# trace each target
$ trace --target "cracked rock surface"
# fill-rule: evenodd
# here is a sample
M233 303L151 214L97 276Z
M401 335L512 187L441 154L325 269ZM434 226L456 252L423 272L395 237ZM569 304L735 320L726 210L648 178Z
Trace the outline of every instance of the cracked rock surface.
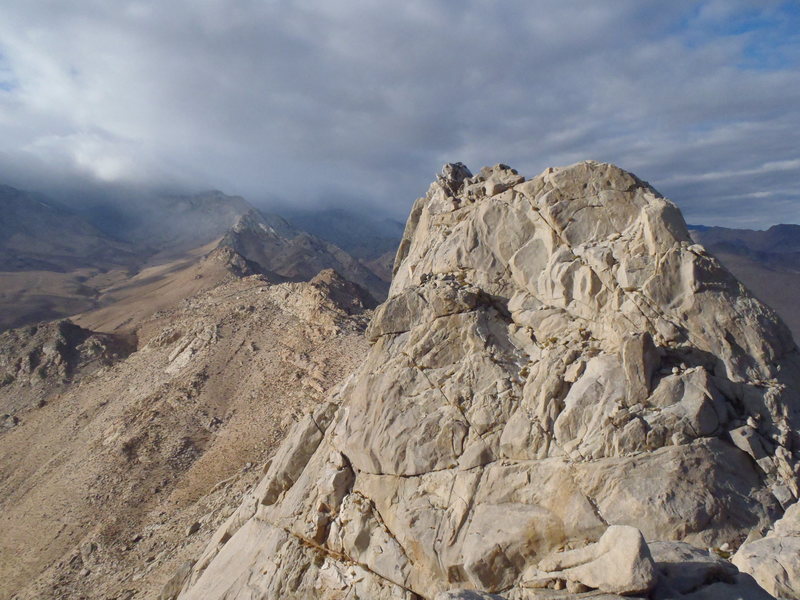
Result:
M287 598L429 598L440 597L573 598L584 592L614 599L618 593L658 594L669 568L650 558L649 543L679 542L690 548L741 544L753 532L765 532L797 498L800 356L785 324L689 237L681 212L646 183L613 165L585 161L565 168L551 168L530 181L502 164L472 175L463 164L447 165L425 196L414 204L396 259L389 299L377 309L366 333L372 348L360 368L287 438L264 479L213 538L186 581L180 599ZM525 571L547 571L555 551L584 549L616 525L641 531L615 537L635 541L636 548L602 546L604 555L630 556L637 571L633 587L605 584L597 568L570 567L573 577L555 578L550 589L524 587ZM707 555L694 569L703 576L677 587L685 597L722 597L753 581L719 566Z
M773 595L785 598L800 598L800 504L794 504L789 508L781 519L774 524L773 528L764 538L748 542L741 546L731 561L742 571L751 575L762 587Z

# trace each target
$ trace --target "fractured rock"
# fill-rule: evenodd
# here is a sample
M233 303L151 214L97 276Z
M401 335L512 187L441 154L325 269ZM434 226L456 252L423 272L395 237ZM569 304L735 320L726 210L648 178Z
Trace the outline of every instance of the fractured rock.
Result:
M597 589L603 592L628 595L646 593L654 587L656 580L656 570L647 545L640 531L635 528L626 526L610 526L597 542L578 549L553 554L540 561L532 574L523 574L523 586L538 587L541 581L563 579L569 582L580 584L587 589Z
M304 451L302 473L285 478L271 506L244 503L239 515L205 552L183 597L212 599L245 594L243 581L264 598L301 597L313 587L302 578L346 582L345 572L355 564L382 593L429 598L451 590L472 590L512 597L546 592L520 587L524 573L543 568L560 547L569 564L553 563L571 595L588 586L609 594L648 592L657 574L644 541L671 540L707 547L742 543L752 530L764 531L796 496L800 419L800 355L785 325L708 254L695 251L679 210L645 182L612 165L588 161L526 179L502 164L473 175L462 165L449 165L413 207L398 251L388 300L377 309L367 335L373 346L362 365L330 398L338 406L318 445ZM710 576L689 593L711 598L750 585L740 573L729 580L713 565L697 569ZM294 553L290 564L276 549L300 543L320 554ZM249 568L234 579L226 570L236 557ZM740 427L756 431L742 450ZM331 477L341 477L340 492L329 493ZM279 597L276 582L292 583ZM327 576L317 570L323 555Z
M773 528L764 538L746 543L740 547L731 560L741 571L749 574L766 590L777 597L786 598L800 598L800 504L794 504L789 508L781 519L774 524Z

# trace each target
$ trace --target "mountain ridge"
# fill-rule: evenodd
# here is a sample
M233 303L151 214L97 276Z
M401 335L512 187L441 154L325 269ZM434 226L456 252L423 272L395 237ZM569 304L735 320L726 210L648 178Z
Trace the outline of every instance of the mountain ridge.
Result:
M589 591L609 599L632 595L662 598L770 597L754 580L700 548L737 548L766 532L797 499L800 354L785 324L692 239L677 207L633 175L611 165L588 161L546 171L530 181L503 164L473 174L462 164L448 164L412 209L397 256L389 299L377 308L366 333L372 347L360 368L288 435L264 477L210 541L192 569L177 575L167 597L185 600L241 597L334 599L349 594L376 599L576 598ZM789 552L770 558L794 565ZM693 570L680 569L689 557Z
M367 289L377 300L385 296L389 283L335 245L296 229L278 215L263 214L239 196L229 196L219 191L167 196L115 214L113 226L104 233L87 220L87 215L47 202L46 198L5 187L6 198L0 221L0 280L3 284L0 305L4 309L0 327L17 327L34 321L80 315L79 320L90 326L130 326L130 320L119 313L129 309L137 294L143 295L141 306L132 310L141 318L180 299L215 285L228 277L260 273L275 281L311 280L322 269L332 268ZM73 253L62 258L57 251L63 245ZM87 319L85 315L93 311L106 316ZM116 302L125 302L118 307L109 307Z

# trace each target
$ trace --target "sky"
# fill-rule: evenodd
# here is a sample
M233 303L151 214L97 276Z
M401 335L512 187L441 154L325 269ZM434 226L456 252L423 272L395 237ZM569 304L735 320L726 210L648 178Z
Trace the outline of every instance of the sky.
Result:
M401 2L358 0L29 0L0 2L0 182L69 198L123 189L222 190L263 205L340 206L404 219L414 199L423 194L444 162L462 161L473 170L503 162L532 177L546 168L589 159L612 162L638 175L681 206L688 222L760 229L778 222L800 223L800 1L764 0L408 0Z

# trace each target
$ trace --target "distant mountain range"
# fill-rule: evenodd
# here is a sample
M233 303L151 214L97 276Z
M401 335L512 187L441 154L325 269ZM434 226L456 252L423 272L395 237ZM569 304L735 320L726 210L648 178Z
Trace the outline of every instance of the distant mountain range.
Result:
M782 224L763 230L734 229L719 227L689 226L692 237L704 246L760 299L775 309L791 329L796 340L800 340L800 312L797 307L797 299L800 295L800 225Z
M60 272L85 267L105 267L127 265L135 262L135 253L130 245L112 238L98 229L83 217L67 208L38 196L7 186L0 186L0 271L46 270Z
M284 211L283 215L292 225L313 235L326 240L343 249L356 258L369 260L374 259L388 252L394 253L403 234L404 226L402 222L387 218L374 217L365 213L339 208L328 208L319 210L308 209L301 211L296 209Z
M131 325L132 315L138 319L229 278L260 273L274 282L309 280L328 267L367 290L376 301L385 298L389 283L385 270L371 268L368 259L378 257L390 246L386 235L370 238L359 250L360 260L330 240L341 240L341 226L325 239L294 226L277 215L263 214L240 197L214 191L182 196L164 196L131 208L102 206L77 211L58 204L42 196L5 186L0 187L0 329L91 312L90 325L114 329ZM298 220L318 230L312 218Z

